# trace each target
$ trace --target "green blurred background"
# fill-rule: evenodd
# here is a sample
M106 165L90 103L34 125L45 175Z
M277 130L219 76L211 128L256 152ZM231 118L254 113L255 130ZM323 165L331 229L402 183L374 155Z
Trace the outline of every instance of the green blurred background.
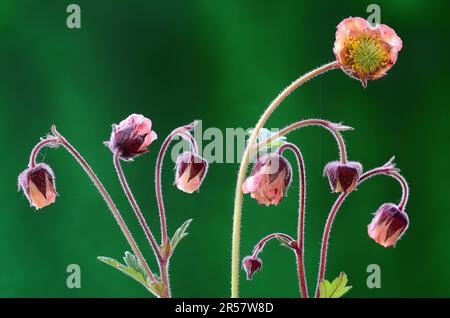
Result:
M111 153L101 143L109 137L111 124L118 122L131 113L141 113L151 118L159 138L151 147L151 152L126 165L125 171L150 225L159 235L154 188L154 167L157 151L164 137L175 127L195 119L203 119L203 128L251 127L278 92L298 76L333 59L332 48L336 25L347 16L366 16L367 1L270 1L248 0L156 1L73 1L81 6L82 29L68 29L65 24L68 1L8 1L0 3L0 132L1 140L0 297L146 297L150 295L137 283L95 259L100 255L120 258L129 247L102 199L74 160L62 149L44 151L40 157L54 167L60 196L55 204L35 213L21 193L16 193L16 177L26 166L30 150L53 122L87 159L108 188L148 258L152 259L151 251L122 193L112 166ZM384 249L368 238L366 228L374 211L384 202L397 202L401 192L397 183L387 177L377 177L366 183L344 203L331 234L327 279L332 279L345 270L353 287L349 297L450 297L449 201L448 93L449 49L448 2L406 1L380 1L382 23L392 26L403 39L404 47L395 66L386 78L369 83L367 90L337 69L308 83L285 101L268 123L268 127L281 127L297 119L318 117L351 125L357 130L345 133L351 159L359 161L368 169L384 163L393 155L411 187L411 197L407 207L411 222L409 230L395 249ZM194 196L182 193L173 186L173 164L167 160L163 175L169 230L171 234L185 219L194 218L188 238L179 245L171 263L173 295L183 297L228 297L229 289L233 195L238 164L213 163L200 192ZM302 147L307 165L308 192L306 238L306 265L311 293L315 283L322 231L327 214L336 196L329 193L328 181L321 176L324 163L338 158L334 139L322 128L308 128L290 135L288 139ZM295 235L297 215L297 178L288 195L277 207L264 208L246 196L243 218L241 256L247 255L263 235L277 230ZM294 256L287 250L272 242L261 255L265 265L250 283L241 276L241 295L263 297L298 297ZM66 284L66 266L73 263L81 265L81 289L67 289ZM369 264L381 265L381 289L367 289L366 269Z

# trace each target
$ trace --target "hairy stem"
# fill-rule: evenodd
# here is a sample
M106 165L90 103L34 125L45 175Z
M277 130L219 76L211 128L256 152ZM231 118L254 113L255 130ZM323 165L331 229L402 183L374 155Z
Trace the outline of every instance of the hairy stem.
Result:
M323 235L322 245L321 249L320 258L319 271L315 295L318 297L320 296L320 289L319 291L320 282L324 279L325 275L326 267L328 244L329 239L332 226L337 213L342 203L345 199L349 193L342 193L335 202L327 219ZM381 175L381 174L390 176L397 180L401 184L402 188L402 197L399 206L400 210L403 210L407 202L409 193L409 189L405 179L399 174L393 165L389 163L383 166L369 171L363 174L358 181L357 185L359 185L372 176Z
M36 158L40 150L45 147L57 144L58 140L58 138L54 137L49 137L40 141L33 149L30 155L29 164L28 166L33 169L36 165Z
M139 261L143 265L144 270L151 282L157 282L155 277L143 256L137 244L120 213L109 194L101 182L87 162L73 146L57 131L55 126L52 126L52 130L54 134L57 138L59 144L63 145L66 150L74 157L88 175L101 194L107 204L108 208L110 209L122 232L126 238L129 244Z
M256 145L256 150L257 150L280 137L285 135L297 129L308 126L320 126L325 128L331 132L335 138L339 147L340 161L345 164L347 161L347 155L345 143L341 134L337 128L341 125L324 120L318 119L308 119L296 122L284 128L270 137L262 141ZM346 131L352 129L351 127L345 127Z
M306 194L306 176L304 162L301 152L297 146L290 143L288 143L281 146L278 151L281 155L286 149L290 149L295 155L298 163L299 175L299 205L298 226L297 231L298 237L297 241L298 249L296 250L297 262L297 267L299 280L300 292L302 298L309 298L308 293L307 284L304 261L304 238L305 216Z
M317 299L320 295L319 292L320 283L324 279L326 267L326 262L328 247L328 242L331 230L332 225L337 212L341 204L347 196L347 193L342 193L335 202L327 219L323 235L320 257L319 272L315 295Z
M190 124L177 128L170 133L169 135L164 141L161 147L158 155L157 162L155 170L155 181L156 195L158 206L160 218L161 228L161 245L164 245L167 241L167 232L166 217L163 199L162 192L162 187L161 178L163 162L164 157L167 151L169 145L172 140L178 135L179 135L186 139L190 142L192 147L195 152L198 152L198 147L195 139L189 132L196 124L195 122Z
M161 265L162 257L157 243L135 199L129 186L122 168L120 161L120 153L116 152L113 156L114 165L124 192L144 232L158 260L159 267L161 271Z
M162 184L161 180L163 161L169 145L174 138L179 135L184 139L190 142L192 149L195 153L198 153L198 146L194 137L188 132L196 126L196 122L177 128L171 132L167 138L164 141L160 149L155 170L155 187L161 226L161 245L164 245L168 242L167 231L166 217L162 192ZM166 257L162 258L159 263L161 274L161 278L165 286L165 295L162 297L171 297L171 293L169 271L169 261L171 254L170 252Z
M169 273L169 261L170 260L166 259L160 264L161 272L161 279L163 282L165 287L164 294L162 297L163 298L170 298L171 296L171 291Z
M294 241L295 241L292 237L286 234L282 233L272 233L261 239L255 247L254 247L252 255L253 257L257 257L259 253L263 250L268 241L269 241L272 239L279 237L281 237L291 242Z
M313 78L330 70L339 68L338 62L334 61L318 68L302 76L296 80L281 92L269 106L263 114L256 125L250 137L241 162L236 183L233 220L232 249L232 253L231 292L231 296L235 298L239 297L239 264L240 258L239 254L240 250L240 238L242 211L242 193L241 188L245 178L249 162L250 154L250 150L254 145L260 130L264 125L272 113L281 103L286 97L302 84Z
M391 172L390 175L399 181L402 187L402 198L399 204L399 208L402 212L403 211L405 207L409 197L409 188L405 178L397 172Z

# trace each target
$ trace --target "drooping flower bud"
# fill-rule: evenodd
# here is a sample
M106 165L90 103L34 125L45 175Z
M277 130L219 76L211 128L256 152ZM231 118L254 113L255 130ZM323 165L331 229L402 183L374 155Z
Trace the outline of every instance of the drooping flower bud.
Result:
M253 275L260 270L262 266L262 262L260 258L251 256L246 256L243 260L242 265L246 273L247 277L248 280L252 280Z
M189 151L181 154L177 159L175 170L175 184L177 188L187 193L192 193L197 190L198 190L202 183L206 174L208 167L208 162L203 158L193 152Z
M395 245L398 240L402 237L409 225L409 219L406 213L400 210L397 205L390 203L386 203L381 206L376 213L372 221L368 226L368 235L379 244L386 248Z
M386 25L382 24L373 26L365 19L358 17L344 19L337 28L333 51L343 71L356 79L360 80L365 88L368 80L374 80L386 75L386 73L396 62L398 54L402 47L402 41L393 29Z
M259 157L253 167L250 177L248 177L242 185L242 189L243 193L250 193L252 198L255 198L259 204L264 204L268 207L270 204L277 205L285 194L286 194L292 178L292 169L290 163L281 155L274 153L270 153Z
M53 171L48 165L39 162L35 167L24 170L19 176L18 180L19 190L22 189L31 206L35 207L36 209L40 209L55 202L57 194L55 187L55 179Z
M157 137L156 133L151 130L152 126L151 120L139 114L132 114L118 124L119 125L113 124L112 134L109 141L104 143L106 144L114 154L117 150L121 159L126 160L130 160L139 155L148 152L147 148Z
M360 176L362 172L362 165L357 162L348 162L344 164L339 161L335 161L327 164L324 169L324 174L328 177L331 188L333 192L342 192L347 193L353 191L356 186Z

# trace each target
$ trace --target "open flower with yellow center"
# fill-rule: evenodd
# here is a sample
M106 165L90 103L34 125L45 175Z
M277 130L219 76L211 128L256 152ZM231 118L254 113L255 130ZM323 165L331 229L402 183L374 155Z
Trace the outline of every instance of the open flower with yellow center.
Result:
M395 31L387 25L381 24L374 27L365 19L358 17L354 18L350 17L345 19L338 25L336 35L333 51L343 71L356 79L360 80L365 88L368 80L374 80L386 75L386 72L395 64L398 54L402 47L402 40L397 35Z

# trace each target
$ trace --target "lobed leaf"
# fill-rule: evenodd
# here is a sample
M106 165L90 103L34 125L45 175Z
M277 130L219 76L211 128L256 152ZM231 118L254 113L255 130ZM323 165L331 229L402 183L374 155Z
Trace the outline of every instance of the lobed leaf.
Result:
M124 259L127 265L125 265L116 260L112 258L106 257L97 257L97 259L106 264L118 270L128 276L134 279L143 285L148 289L147 277L140 264L134 255L126 251Z
M320 298L340 298L352 288L351 286L347 286L348 280L347 275L343 272L341 272L339 276L330 283L328 280L324 280L320 283L319 290L320 294Z
M173 252L178 244L182 239L188 235L188 231L187 233L186 231L191 223L193 219L189 219L183 223L176 231L173 236L170 243L171 248L171 252Z

